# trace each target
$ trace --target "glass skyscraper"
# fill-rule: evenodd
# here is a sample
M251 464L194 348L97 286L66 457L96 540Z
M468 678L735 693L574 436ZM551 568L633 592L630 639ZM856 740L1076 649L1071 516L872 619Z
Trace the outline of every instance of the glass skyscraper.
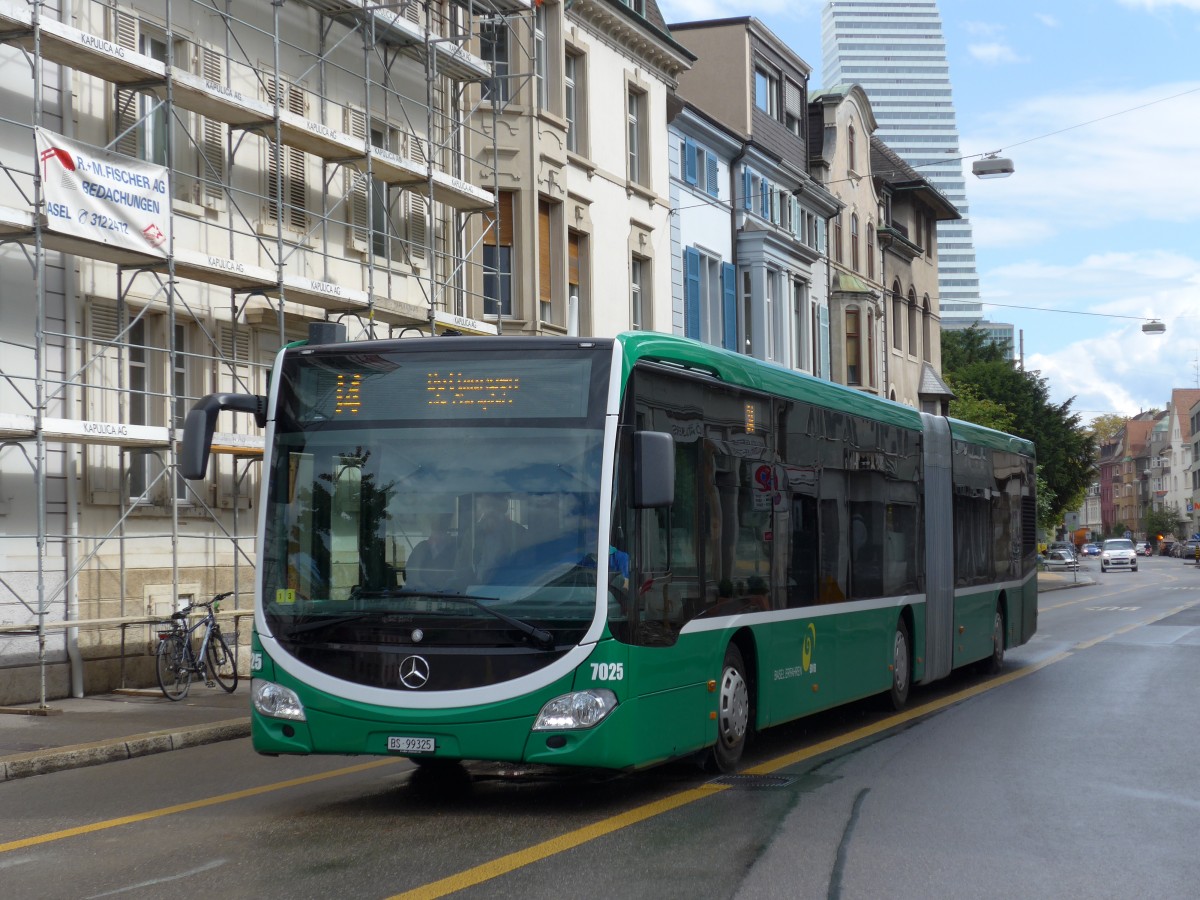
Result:
M943 328L965 327L983 318L976 263L944 37L938 7L934 0L831 0L823 9L823 75L826 88L842 83L858 83L868 95L878 124L877 135L956 206L963 219L938 223L939 293Z

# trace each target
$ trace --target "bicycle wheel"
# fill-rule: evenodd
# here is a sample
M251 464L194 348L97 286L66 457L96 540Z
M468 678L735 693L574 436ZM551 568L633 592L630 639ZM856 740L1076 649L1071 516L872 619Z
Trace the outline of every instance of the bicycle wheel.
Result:
M181 638L174 636L160 640L156 656L156 671L158 683L165 696L172 701L178 701L185 697L189 691L191 680L191 672L188 662L185 643Z
M214 629L210 636L206 652L206 659L208 670L211 676L222 689L228 693L232 693L236 688L238 681L238 674L234 657L221 633Z

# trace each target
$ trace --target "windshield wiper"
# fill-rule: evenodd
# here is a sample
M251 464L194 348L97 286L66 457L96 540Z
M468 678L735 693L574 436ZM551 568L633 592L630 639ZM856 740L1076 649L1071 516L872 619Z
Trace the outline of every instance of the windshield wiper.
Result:
M555 645L553 635L547 631L485 605L482 601L497 602L499 598L494 597L431 591L406 592L406 596L416 596L439 600L462 602L490 615L529 636L533 641L544 649L553 649Z
M289 630L289 634L293 635L301 633L335 627L340 625L358 621L372 615L377 615L379 612L372 611L370 612L362 612L324 619L319 619L292 626Z

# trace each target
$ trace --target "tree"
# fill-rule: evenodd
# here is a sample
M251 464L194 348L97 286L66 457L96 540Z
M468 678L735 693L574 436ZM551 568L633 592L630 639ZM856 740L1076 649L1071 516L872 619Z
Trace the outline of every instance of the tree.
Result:
M1002 404L978 395L974 388L968 384L955 386L956 397L949 403L949 415L954 418L991 428L1000 431L1011 433L1015 424L1013 415Z
M1092 419L1089 428L1095 439L1097 447L1102 446L1116 436L1126 424L1128 418L1118 413L1106 413Z
M1095 475L1097 450L1090 432L1081 425L1078 413L1071 412L1072 399L1060 404L1050 403L1046 380L1037 373L1018 369L1011 361L1004 359L1000 349L988 343L984 334L976 328L942 333L943 357L943 376L956 393L1002 406L1010 414L1012 423L1008 432L1035 442L1038 463L1045 481L1046 498L1053 513L1050 520L1060 520L1064 511L1079 506Z
M1178 538L1182 539L1186 537L1187 521L1179 512L1177 507L1173 506L1169 508L1152 509L1147 512L1144 521L1148 540L1152 540L1172 533Z

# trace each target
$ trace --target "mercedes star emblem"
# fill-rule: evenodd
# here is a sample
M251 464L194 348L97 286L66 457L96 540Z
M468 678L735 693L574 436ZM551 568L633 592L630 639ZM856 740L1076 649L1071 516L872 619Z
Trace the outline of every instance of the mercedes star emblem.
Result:
M399 679L404 686L409 689L418 689L422 687L428 682L430 674L430 666L425 658L416 655L407 657L400 663L399 672Z

